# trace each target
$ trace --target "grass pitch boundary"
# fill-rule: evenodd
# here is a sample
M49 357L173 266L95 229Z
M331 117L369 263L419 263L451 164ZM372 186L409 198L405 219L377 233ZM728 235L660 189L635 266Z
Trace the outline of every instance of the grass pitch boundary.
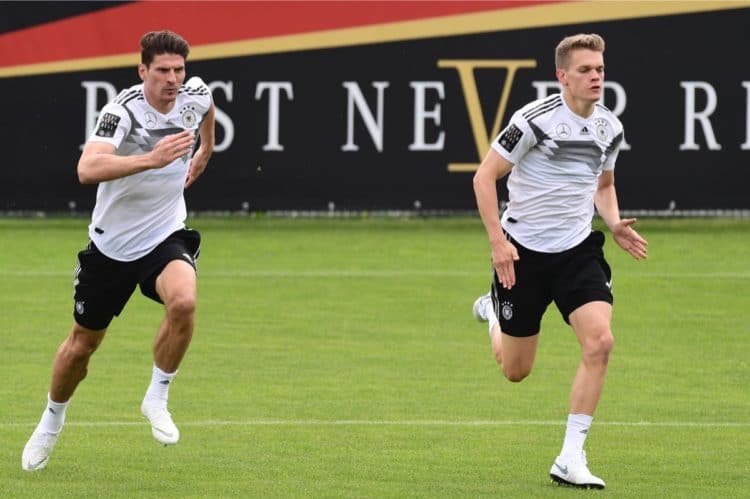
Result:
M487 274L488 272L425 270L322 270L320 271L263 271L199 272L200 278L219 278L223 279L240 278L386 278L411 277L473 277ZM750 272L618 272L617 277L657 278L662 279L750 279ZM72 271L16 270L0 270L0 277L67 277L72 276Z
M426 426L469 427L508 426L565 426L567 421L561 420L410 420L330 420L308 419L292 420L270 419L253 419L251 420L211 420L178 422L178 426L195 427L244 426ZM690 428L735 428L750 427L750 421L742 422L734 422L664 421L660 422L650 421L596 421L596 426L631 427L667 427ZM90 421L66 422L64 426L77 427L104 427L139 426L147 424L144 420L133 420L131 421L104 421L96 422ZM10 422L0 423L0 428L27 427L33 427L38 423L24 422L14 423Z

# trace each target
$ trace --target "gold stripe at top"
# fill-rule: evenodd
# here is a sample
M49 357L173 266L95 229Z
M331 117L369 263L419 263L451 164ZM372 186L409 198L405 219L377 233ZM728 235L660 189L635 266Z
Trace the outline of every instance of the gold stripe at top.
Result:
M651 17L690 13L717 11L750 7L750 0L713 1L579 1L548 5L541 5L438 17L421 20L396 22L360 27L318 31L313 33L287 35L192 46L190 60L195 61L360 45L511 30ZM125 54L0 67L0 78L66 72L118 68L133 66L139 62L139 54L134 52Z

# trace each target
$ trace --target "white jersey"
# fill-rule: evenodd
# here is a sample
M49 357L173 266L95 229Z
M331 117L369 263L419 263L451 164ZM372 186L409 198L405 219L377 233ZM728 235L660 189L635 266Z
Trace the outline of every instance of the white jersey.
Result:
M100 183L88 235L104 255L120 261L132 261L146 255L175 231L185 227L186 209L183 191L193 151L162 168L146 170L129 176ZM151 107L144 97L143 84L133 86L123 91L102 109L96 128L88 141L105 142L116 147L115 154L124 156L149 153L158 141L166 136L190 129L197 135L201 124L212 103L209 89L199 77L191 77L179 90L175 104L169 114L162 114Z
M491 145L499 154L514 165L508 177L509 202L501 220L503 229L523 246L539 252L554 253L570 249L584 240L591 233L591 223L594 213L594 196L602 170L613 170L624 135L622 124L614 114L603 106L597 104L591 116L584 118L571 111L560 93L529 103L514 114L508 125Z

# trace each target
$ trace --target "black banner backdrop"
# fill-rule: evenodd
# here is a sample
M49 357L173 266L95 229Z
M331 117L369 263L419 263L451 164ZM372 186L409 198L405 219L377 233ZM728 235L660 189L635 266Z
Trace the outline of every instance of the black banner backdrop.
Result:
M534 98L554 92L553 49L561 37L580 32L598 32L607 39L605 104L618 113L625 126L627 149L621 152L615 173L622 209L750 209L750 67L744 61L750 23L750 8L712 12L486 33L202 61L188 61L188 75L199 75L212 87L217 110L217 150L204 176L186 193L190 210L326 210L332 202L337 209L368 210L413 208L459 210L474 209L471 175L486 151L495 122L505 124L514 110ZM136 68L128 68L0 78L4 107L0 126L4 155L0 176L0 210L67 211L73 202L79 211L93 208L96 186L82 186L77 182L76 165L82 145L100 109L116 92L137 82ZM504 90L508 97L501 112Z

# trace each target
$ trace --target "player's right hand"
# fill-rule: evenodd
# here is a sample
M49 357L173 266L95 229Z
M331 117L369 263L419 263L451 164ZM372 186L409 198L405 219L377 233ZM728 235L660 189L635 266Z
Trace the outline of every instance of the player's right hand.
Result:
M155 168L161 168L171 163L180 157L189 155L195 142L194 134L190 131L184 130L182 132L166 136L158 141L151 153L153 163Z
M515 261L519 260L518 252L515 246L509 241L505 239L500 239L492 243L492 263L498 278L503 288L510 289L515 285L516 279L514 265Z

